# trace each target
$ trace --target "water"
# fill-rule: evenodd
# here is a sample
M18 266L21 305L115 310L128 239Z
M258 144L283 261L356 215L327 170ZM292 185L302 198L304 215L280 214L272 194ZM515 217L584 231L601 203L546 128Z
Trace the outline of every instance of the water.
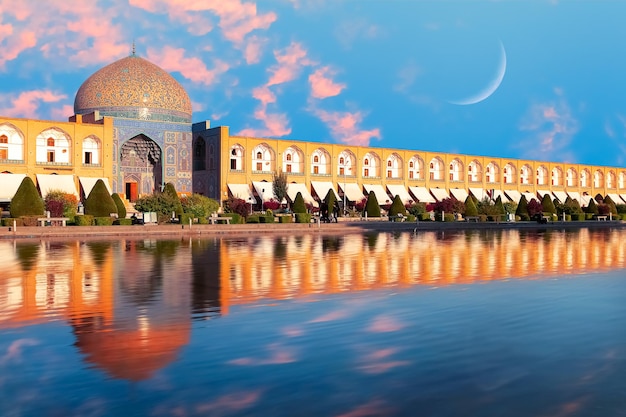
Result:
M626 416L623 392L626 378L626 231L619 230L582 231L522 232L518 231L400 234L350 234L345 236L253 237L243 239L0 241L0 415L5 416L418 416Z

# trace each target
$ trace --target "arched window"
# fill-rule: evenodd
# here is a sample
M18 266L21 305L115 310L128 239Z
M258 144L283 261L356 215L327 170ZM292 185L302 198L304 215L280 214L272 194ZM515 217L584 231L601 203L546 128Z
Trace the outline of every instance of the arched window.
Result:
M363 166L364 164L362 176L364 177L375 178L380 177L380 171L379 173L381 163L378 155L373 152L368 152L363 159Z
M387 159L387 170L386 174L387 178L403 178L403 162L401 157L396 153L392 153Z
M583 169L581 172L580 182L580 186L583 187L589 187L590 175L589 171L587 169Z
M312 157L311 170L311 174L318 175L329 175L331 172L331 159L330 155L326 150L322 148L318 148L313 152Z
M36 139L36 163L41 164L69 165L71 161L71 138L67 133L58 128L50 128L40 133Z
M566 183L567 187L576 187L577 185L577 173L575 169L570 167L567 171L566 176Z
M414 155L409 161L409 179L424 180L424 161L418 155Z
M444 168L443 161L438 157L434 157L429 164L430 168L429 170L430 180L443 180L443 166Z
M252 162L253 166L253 170L259 172L274 172L275 170L274 164L275 160L274 156L274 152L270 146L264 143L258 145L253 149L252 153L255 157Z
M193 171L200 170L206 170L206 143L203 137L199 136L196 140L194 147L193 162ZM231 152L232 155L232 149Z
M626 187L626 172L623 171L619 173L618 180L618 187L622 190L624 190Z
M236 144L231 147L230 154L230 170L235 171L243 171L244 169L243 162L244 164L244 154L245 154L243 146Z
M511 184L515 183L516 174L517 170L515 166L511 163L508 163L504 166L503 171L503 183L506 184Z
M497 183L499 182L500 169L498 164L496 162L492 161L487 165L486 170L486 182L490 184Z
M528 185L532 183L532 170L530 166L526 164L520 169L520 184L524 184Z
M480 163L476 160L472 160L468 165L468 181L471 182L482 182L482 167Z
M454 159L450 164L449 180L454 181L463 181L462 174L463 176L463 166L462 162L458 159Z
M10 123L0 123L0 160L8 160L21 161L23 160L24 146L24 140L20 130Z
M594 173L594 187L596 188L600 188L604 187L604 176L602 172L603 171L597 170Z
M85 165L99 165L102 163L101 158L101 143L99 139L93 136L89 136L83 140L83 145L82 143L83 151L83 159L82 163Z
M552 179L551 177L552 185L555 186L562 186L562 171L560 167L554 167L551 173Z
M356 172L356 157L352 152L348 150L344 150L339 154L338 159L337 173L341 176L354 176Z
M283 164L282 168L283 172L292 173L304 173L304 154L297 146L291 146L285 150L283 154Z
M544 166L540 166L537 168L536 175L536 184L539 185L547 185L547 170Z
M606 188L613 189L615 189L615 174L613 171L609 171L606 176Z

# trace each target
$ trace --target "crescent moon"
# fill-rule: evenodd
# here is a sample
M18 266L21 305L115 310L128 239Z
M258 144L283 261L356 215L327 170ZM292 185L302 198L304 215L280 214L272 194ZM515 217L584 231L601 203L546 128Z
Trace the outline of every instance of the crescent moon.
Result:
M506 59L506 52L501 40L500 42L500 50L501 48L500 61L495 76L487 86L477 94L462 100L452 101L448 101L452 104L461 105L469 105L478 103L485 100L495 92L503 81L506 71L507 60Z

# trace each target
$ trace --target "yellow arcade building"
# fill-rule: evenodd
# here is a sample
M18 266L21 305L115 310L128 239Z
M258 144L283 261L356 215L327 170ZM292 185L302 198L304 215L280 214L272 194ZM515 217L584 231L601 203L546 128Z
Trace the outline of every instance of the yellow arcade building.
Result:
M172 183L180 194L199 193L222 202L230 197L239 197L260 209L263 203L274 198L271 181L278 170L287 173L290 200L300 191L306 201L314 205L331 190L350 207L373 190L381 206L399 195L404 202L433 202L452 196L462 201L471 193L479 199L499 197L516 202L524 195L529 199L549 194L562 202L568 197L576 199L584 206L596 195L609 196L618 204L626 204L626 168L423 151L417 150L354 146L289 139L263 138L231 135L229 126L210 127L210 121L192 122L191 102L186 91L169 73L134 53L94 72L78 89L74 104L75 113L67 122L0 117L0 204L7 207L24 176L31 176L44 198L49 190L58 189L85 199L98 178L103 178L110 189L132 202L139 197L162 189L166 183Z

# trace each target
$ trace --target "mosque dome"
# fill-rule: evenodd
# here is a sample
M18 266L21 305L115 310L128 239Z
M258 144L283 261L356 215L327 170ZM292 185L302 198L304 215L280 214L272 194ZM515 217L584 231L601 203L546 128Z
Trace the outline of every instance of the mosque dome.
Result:
M80 87L75 97L74 110L76 114L86 114L97 111L104 116L145 120L173 122L191 122L192 112L191 103L188 95L182 86L168 73L156 65L134 54L110 64L102 68L89 77Z

